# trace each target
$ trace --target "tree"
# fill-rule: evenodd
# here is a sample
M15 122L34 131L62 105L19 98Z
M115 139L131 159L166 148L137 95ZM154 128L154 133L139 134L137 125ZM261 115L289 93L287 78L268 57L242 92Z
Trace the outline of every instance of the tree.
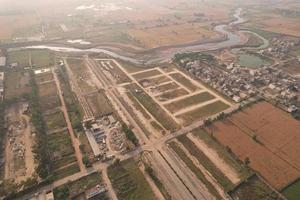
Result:
M250 163L250 158L248 157L246 157L244 161L244 163L247 167Z

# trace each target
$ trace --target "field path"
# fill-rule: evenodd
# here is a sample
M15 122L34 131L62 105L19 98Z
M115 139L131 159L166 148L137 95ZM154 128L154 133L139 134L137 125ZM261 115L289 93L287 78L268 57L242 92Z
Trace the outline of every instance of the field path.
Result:
M75 136L71 122L68 114L64 99L62 93L58 78L56 73L52 70L57 88L61 103L61 109L64 115L65 120L67 124L68 129L71 139L75 152L76 157L80 168L81 173L86 171L86 168L84 164L83 164L81 151L79 147L80 146L80 142L78 140Z
M240 180L238 173L221 158L214 149L211 148L199 138L191 133L190 132L187 136L199 149L200 150L214 163L216 167L220 169L223 173L231 182L235 184L239 182Z

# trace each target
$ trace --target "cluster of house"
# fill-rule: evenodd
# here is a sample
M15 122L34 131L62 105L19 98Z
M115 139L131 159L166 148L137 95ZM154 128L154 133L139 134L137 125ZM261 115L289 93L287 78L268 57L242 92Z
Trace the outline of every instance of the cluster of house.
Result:
M258 53L259 53L266 56L273 57L281 59L287 59L288 57L288 53L292 47L294 47L300 41L282 39L277 37L275 37L270 41L270 45L271 44L269 48L262 50L259 51Z
M278 69L267 66L255 69L238 66L228 65L225 70L218 66L211 66L203 64L198 60L191 60L188 62L185 60L180 63L187 63L181 66L201 80L227 96L232 98L235 102L240 102L247 99L252 96L259 95L263 97L272 99L284 106L283 108L290 112L300 110L300 108L297 104L297 96L300 92L300 85L295 78L292 77L288 74Z

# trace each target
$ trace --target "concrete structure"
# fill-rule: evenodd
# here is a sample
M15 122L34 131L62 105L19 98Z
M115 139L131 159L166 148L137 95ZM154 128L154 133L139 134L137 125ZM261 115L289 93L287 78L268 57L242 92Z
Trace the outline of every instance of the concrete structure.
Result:
M2 56L0 58L0 67L2 67L6 66L6 57Z
M49 72L52 70L49 68L44 68L46 69L35 70L34 72L35 74L39 74Z

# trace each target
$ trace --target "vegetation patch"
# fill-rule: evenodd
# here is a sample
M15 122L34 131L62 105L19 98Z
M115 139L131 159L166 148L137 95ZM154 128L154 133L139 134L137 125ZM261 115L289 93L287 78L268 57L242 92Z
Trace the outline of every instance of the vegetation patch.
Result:
M168 130L174 131L175 130L178 128L178 124L160 107L157 103L138 86L135 84L133 84L126 87L131 91L131 92L136 99L149 111L156 120L161 122L163 127Z
M207 117L218 113L223 111L228 108L229 108L229 106L221 101L217 101L215 102L202 107L196 109L185 113L178 116L179 118L183 119L185 123L190 123L198 119L202 119Z
M300 196L300 179L298 180L287 187L282 191L283 195L289 200L298 200Z
M191 91L193 91L193 92L197 90L198 89L200 89L197 86L192 83L193 82L181 74L179 73L174 73L169 75L171 76L171 77L179 83L184 86Z
M189 152L192 155L210 172L213 176L223 187L226 191L228 191L232 189L234 185L212 162L202 151L198 149L196 145L185 135L182 135L177 138L184 146Z
M30 81L30 73L25 71L11 71L5 73L5 79L4 83L5 89L5 94L4 98L7 100L11 100L12 99L17 98L23 95L28 94L31 92Z
M222 199L222 198L217 191L213 185L207 180L205 176L201 171L193 162L185 153L176 142L175 142L168 143L172 149L180 158L187 166L197 177L201 182L205 184L205 185L212 195L213 195L218 199Z
M86 96L87 101L93 113L96 118L102 117L113 113L113 109L108 99L103 90L100 91Z
M244 182L239 185L236 189L230 192L229 191L230 196L234 199L253 200L283 200L283 198L279 196L279 194L274 191L255 175L254 175L248 179Z
M72 199L72 197L75 197L83 193L87 190L96 186L102 183L102 178L100 173L98 171L87 176L81 178L75 181L69 182L54 189L53 191L55 199L58 200Z
M147 200L151 200L155 199L155 197L143 174L138 167L137 163L133 159L130 159L120 162L117 161L112 165L108 167L108 175L110 180L117 195L118 199L123 200L131 199L132 200L141 200L139 199Z

